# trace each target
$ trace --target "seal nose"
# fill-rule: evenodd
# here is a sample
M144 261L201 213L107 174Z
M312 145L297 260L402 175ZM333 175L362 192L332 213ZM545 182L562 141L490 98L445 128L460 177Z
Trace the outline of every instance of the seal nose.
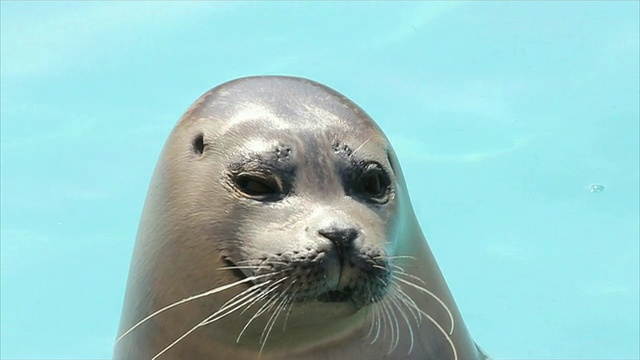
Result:
M359 231L351 227L334 226L328 227L317 231L320 235L330 240L335 249L335 256L333 259L334 266L328 266L327 270L327 274L331 274L327 277L327 285L334 290L347 290L349 283L353 277L354 272L352 268L354 265L352 261L354 242L359 236Z
M352 228L344 228L330 227L332 228L322 229L317 232L324 237L330 240L338 249L342 249L350 247L354 240L358 237L359 233L356 229Z

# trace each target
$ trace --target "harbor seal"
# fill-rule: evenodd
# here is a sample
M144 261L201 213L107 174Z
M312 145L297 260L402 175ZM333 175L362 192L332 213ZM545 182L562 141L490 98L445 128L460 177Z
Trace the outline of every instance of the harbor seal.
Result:
M173 359L403 359L468 360L485 358L470 336L415 216L400 166L391 145L378 126L360 107L330 88L308 79L282 76L256 76L229 81L202 95L185 113L170 134L155 169L139 225L114 354L116 360Z

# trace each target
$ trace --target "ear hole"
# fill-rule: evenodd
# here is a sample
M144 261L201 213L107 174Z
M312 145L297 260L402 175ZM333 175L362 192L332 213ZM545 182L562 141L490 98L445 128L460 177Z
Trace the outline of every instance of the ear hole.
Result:
M203 154L205 145L204 142L204 134L200 132L193 140L192 144L194 152L198 154L199 155Z

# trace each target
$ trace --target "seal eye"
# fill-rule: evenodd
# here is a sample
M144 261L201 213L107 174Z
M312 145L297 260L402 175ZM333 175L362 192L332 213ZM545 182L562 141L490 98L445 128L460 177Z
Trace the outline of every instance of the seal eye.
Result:
M390 181L385 171L377 163L371 163L366 166L361 177L361 193L371 199L380 202L386 202L390 184Z
M364 188L366 192L374 196L378 196L381 194L382 190L380 178L378 174L366 174L364 180Z
M243 174L235 177L235 182L237 186L241 191L250 196L264 197L279 194L279 187L275 179L271 179L264 177L259 177L255 175L249 174Z

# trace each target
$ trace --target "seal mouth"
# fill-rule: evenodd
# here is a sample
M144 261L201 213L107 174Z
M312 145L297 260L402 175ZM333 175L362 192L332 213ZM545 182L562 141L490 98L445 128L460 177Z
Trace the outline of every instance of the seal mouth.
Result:
M335 303L352 301L353 296L354 292L352 288L347 286L339 290L333 290L327 291L315 297L318 302ZM247 274L240 269L238 269L237 265L228 257L224 257L223 260L226 266L228 271L232 273L240 280L247 278Z

